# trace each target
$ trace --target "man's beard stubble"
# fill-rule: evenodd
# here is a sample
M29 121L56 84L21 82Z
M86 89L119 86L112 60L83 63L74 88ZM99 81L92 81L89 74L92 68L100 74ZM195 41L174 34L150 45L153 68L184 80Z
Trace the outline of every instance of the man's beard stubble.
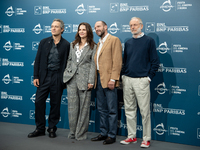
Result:
M102 30L100 35L98 36L101 37L105 34L105 30Z

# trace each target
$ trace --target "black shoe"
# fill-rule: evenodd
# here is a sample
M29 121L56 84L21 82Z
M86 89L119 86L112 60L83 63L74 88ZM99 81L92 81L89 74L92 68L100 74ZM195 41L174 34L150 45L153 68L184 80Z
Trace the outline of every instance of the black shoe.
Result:
M50 129L46 130L49 132L49 137L51 138L55 138L56 137L56 133L54 132L57 132L53 129L48 128Z
M55 138L56 137L56 133L54 132L49 132L49 137L51 138Z
M106 136L102 136L100 133L98 136L91 139L91 141L99 141L104 140L108 137Z
M30 138L34 137L41 136L45 135L45 131L42 132L36 129L35 131L28 134L29 139Z
M116 138L114 138L108 137L103 143L104 145L108 144L112 144L112 143L116 142Z

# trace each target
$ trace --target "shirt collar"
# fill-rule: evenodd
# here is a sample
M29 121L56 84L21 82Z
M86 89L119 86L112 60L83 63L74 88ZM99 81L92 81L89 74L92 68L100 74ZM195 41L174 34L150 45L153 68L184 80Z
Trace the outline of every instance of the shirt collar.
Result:
M144 32L141 33L141 34L136 37L139 38L140 38L144 36ZM137 39L134 37L134 36L133 34L133 38Z
M109 34L108 32L107 34L102 40L100 37L99 41L100 43L104 43L106 40Z
M52 43L53 42L54 44L54 40L52 35L50 39ZM62 39L62 35L61 38L58 44L56 45L60 45Z
M79 49L79 43L78 43L74 46L77 46L75 47ZM86 42L82 49L89 44Z

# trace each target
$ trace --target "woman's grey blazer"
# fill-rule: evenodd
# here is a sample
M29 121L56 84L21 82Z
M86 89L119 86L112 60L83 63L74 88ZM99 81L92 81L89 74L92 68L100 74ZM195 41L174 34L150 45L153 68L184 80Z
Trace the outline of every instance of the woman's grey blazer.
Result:
M76 82L79 90L87 90L88 86L88 82L89 83L94 85L95 75L95 68L94 57L96 50L96 46L95 44L93 49L90 49L90 46L88 45L83 48L83 51L79 60L79 62L77 62L77 58L75 53L76 51L76 47L75 45L73 49L72 43L70 43L70 49L69 56L67 62L67 66L65 69L63 76L63 81L64 83L68 83L72 77L74 77L76 74Z

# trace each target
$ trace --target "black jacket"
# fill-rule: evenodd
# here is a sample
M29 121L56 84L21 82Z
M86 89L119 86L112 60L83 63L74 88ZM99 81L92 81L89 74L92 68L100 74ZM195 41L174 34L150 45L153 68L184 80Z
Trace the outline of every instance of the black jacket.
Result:
M42 84L43 84L45 78L47 74L48 56L51 49L53 40L52 36L41 40L38 49L37 54L35 59L34 68L34 79L39 79L40 86ZM62 82L64 87L63 78L63 73L66 66L67 61L69 53L70 48L70 44L68 41L61 37L61 39L58 45L57 46L58 51L60 59L60 70L58 71L60 76L61 77L59 77L61 84Z

